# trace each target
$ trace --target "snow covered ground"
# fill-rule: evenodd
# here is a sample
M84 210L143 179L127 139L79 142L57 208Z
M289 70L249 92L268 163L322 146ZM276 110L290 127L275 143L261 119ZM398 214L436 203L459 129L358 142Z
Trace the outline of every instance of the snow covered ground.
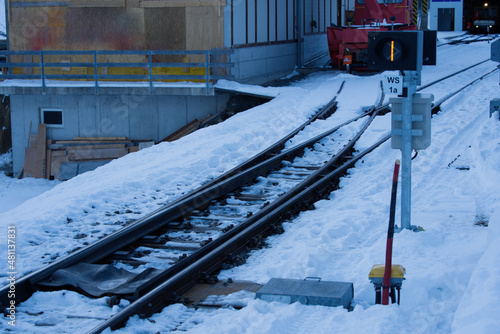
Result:
M251 280L263 284L273 277L302 279L309 276L321 277L323 281L345 281L354 283L354 310L296 304L288 305L255 300L252 293L240 292L228 297L246 304L243 309L192 310L178 304L168 307L147 321L134 316L119 333L162 333L176 330L191 333L378 333L394 331L405 333L494 333L500 329L500 162L500 128L499 115L489 118L489 100L500 96L498 71L471 86L444 104L440 113L432 119L432 144L412 161L412 224L422 226L423 232L404 231L395 235L393 263L402 264L406 269L406 277L401 294L401 305L374 305L374 289L368 278L371 265L384 262L393 164L401 156L388 142L361 160L341 183L341 189L331 194L329 199L316 203L316 210L304 212L284 225L286 233L268 238L269 248L254 251L245 265L221 272L219 279ZM223 123L196 132L175 142L161 144L116 160L107 165L63 183L45 180L0 178L0 256L0 276L3 286L7 278L7 226L16 226L16 268L19 275L28 273L59 257L116 229L246 160L302 123L335 95L342 81L346 80L344 89L338 97L339 109L330 119L316 122L299 136L305 139L361 113L361 107L374 104L380 96L380 81L383 74L361 77L331 71L314 74L289 87L279 88L250 87L221 81L221 88L239 87L278 96L270 102L234 116ZM0 327L26 333L85 332L128 303L108 308L104 298L92 300L69 291L39 292L18 307L15 329L2 317ZM489 58L490 43L480 42L467 45L443 46L438 48L438 66L424 68L422 78L424 84L464 67ZM435 101L496 66L494 62L489 61L468 72L424 91L434 94ZM358 151L366 148L390 131L390 115L377 118L357 146Z

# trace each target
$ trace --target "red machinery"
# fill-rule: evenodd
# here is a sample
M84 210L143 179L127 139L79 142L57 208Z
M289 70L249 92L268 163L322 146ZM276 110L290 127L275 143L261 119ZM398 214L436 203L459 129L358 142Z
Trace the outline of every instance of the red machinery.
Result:
M330 55L332 62L332 66L337 66L342 69L346 64L365 68L367 59L368 32L373 31L404 30L415 30L416 26L411 24L413 18L412 7L413 0L356 0L354 24L346 27L327 27L327 35Z

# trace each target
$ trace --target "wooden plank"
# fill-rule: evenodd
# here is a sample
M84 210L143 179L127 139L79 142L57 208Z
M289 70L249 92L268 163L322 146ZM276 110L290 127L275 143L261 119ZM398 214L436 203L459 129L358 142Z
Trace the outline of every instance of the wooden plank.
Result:
M200 128L202 128L208 125L211 125L213 121L214 121L222 115L225 111L223 110L217 113L211 114L201 120Z
M46 141L47 147L46 153L47 151L46 158L46 168L45 177L46 179L50 179L51 173L51 166L52 154L52 150L48 149L49 145L53 144L51 139L47 139Z
M46 166L45 177L46 179L50 179L51 174L52 156L52 150L47 150L46 161Z
M66 154L66 151L52 151L51 168L51 176L53 176L55 180L56 179L60 179L59 175L61 162L62 163L69 162L68 158Z
M102 142L111 141L126 141L127 139L126 135L121 137L74 137L74 140L77 141L104 141Z
M178 133L175 137L170 140L171 141L177 140L195 131L199 128L200 123L201 124L198 120L196 123L188 127L183 128L183 130Z
M28 147L37 147L38 135L36 134L31 134L29 138L29 140Z
M38 128L37 151L37 171L34 177L41 178L45 178L46 166L46 148L47 144L46 139L46 124L39 124Z
M88 145L83 145L67 146L67 150L78 150L83 149L81 150L90 149L97 149L116 148L122 148L126 147L126 144L102 144L98 145L90 144Z
M138 152L139 150L139 146L131 146L133 147L129 147L129 153Z
M108 159L113 159L121 157L128 154L128 148L115 148L111 149L105 149L83 150L68 150L68 157L70 161L98 160Z
M36 146L27 148L26 147L25 152L24 170L23 173L24 177L36 177L37 173L37 148Z
M178 139L194 131L199 127L200 123L201 122L196 119L169 135L160 141L161 142L169 141L173 141Z
M72 149L87 149L108 148L121 148L126 147L125 143L121 144L90 144L82 145L60 144L51 144L47 146L48 151L49 150ZM80 144L82 143L78 142L76 143Z
M110 143L110 141L108 140L89 140L91 141L85 140L77 140L79 141L71 140L58 140L53 142L55 143L53 144L66 144L64 145L73 144L91 144ZM132 143L132 141L130 140L122 140L118 141L113 142L115 143Z

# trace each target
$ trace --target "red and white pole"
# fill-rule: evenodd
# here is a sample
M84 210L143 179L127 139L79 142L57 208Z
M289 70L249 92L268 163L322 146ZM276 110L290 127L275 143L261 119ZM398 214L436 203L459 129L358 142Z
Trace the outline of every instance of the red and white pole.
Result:
M388 232L386 250L386 255L385 268L383 280L382 301L382 305L389 305L389 297L391 276L392 264L392 254L393 242L395 219L396 203L397 189L398 177L399 173L400 161L396 160L394 168L392 190L391 197L390 212Z

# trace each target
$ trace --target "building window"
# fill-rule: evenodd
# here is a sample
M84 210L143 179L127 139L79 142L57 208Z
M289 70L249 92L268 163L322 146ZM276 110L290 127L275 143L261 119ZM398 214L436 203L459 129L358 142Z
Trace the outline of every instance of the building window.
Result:
M43 123L47 124L47 127L63 127L64 123L63 122L63 110L61 109L53 109L43 108L45 109L41 109L41 123Z

